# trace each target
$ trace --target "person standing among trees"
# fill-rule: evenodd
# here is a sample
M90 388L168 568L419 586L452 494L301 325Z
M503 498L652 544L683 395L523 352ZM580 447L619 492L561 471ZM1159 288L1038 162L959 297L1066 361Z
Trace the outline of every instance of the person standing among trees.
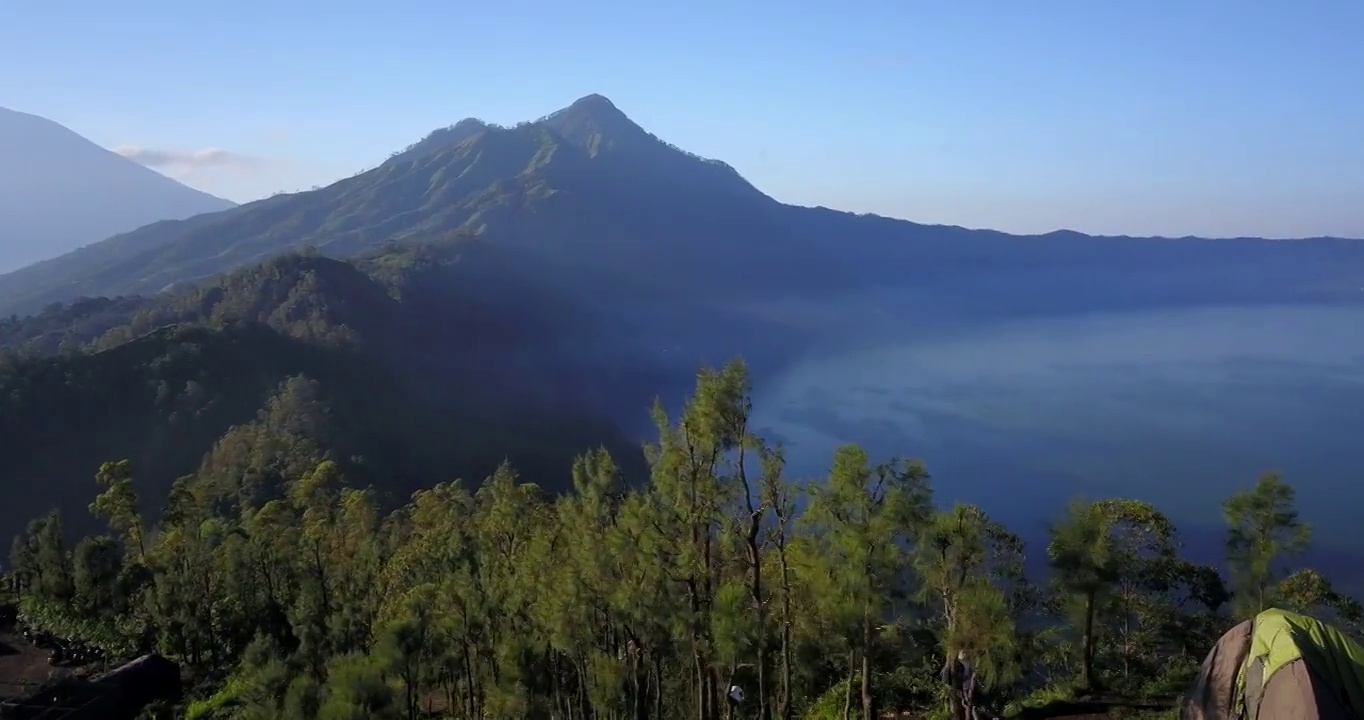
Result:
M744 697L742 688L734 683L729 690L728 696L729 710L730 708L729 716L732 720L738 717L738 711Z
M961 717L965 720L976 720L976 704L977 680L975 671L967 661L965 650L960 650L955 657L943 668L942 679L949 687L949 691L960 700L962 707Z

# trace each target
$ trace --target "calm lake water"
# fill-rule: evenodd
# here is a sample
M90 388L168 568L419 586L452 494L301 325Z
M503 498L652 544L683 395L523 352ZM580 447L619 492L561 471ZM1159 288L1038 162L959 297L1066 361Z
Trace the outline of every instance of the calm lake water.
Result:
M1220 502L1267 470L1278 470L1297 488L1299 509L1312 526L1319 555L1364 558L1364 305L1189 308L926 325L908 320L895 332L882 320L863 336L848 332L834 346L815 350L755 387L755 425L786 443L792 472L809 478L823 474L835 445L858 441L878 458L898 454L924 459L940 502L972 501L1031 538L1076 495L1135 497L1153 502L1176 521L1193 547L1215 548L1222 538Z

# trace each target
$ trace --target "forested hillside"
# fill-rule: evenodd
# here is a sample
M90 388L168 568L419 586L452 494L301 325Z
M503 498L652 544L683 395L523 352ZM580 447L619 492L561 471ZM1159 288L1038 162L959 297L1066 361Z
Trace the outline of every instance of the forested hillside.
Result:
M275 489L294 471L332 457L356 480L381 482L398 499L417 487L464 473L485 474L506 458L538 471L563 470L582 447L605 443L637 465L643 461L606 418L594 413L585 394L591 386L558 349L589 330L570 304L523 284L484 244L461 237L425 244L391 245L348 263L307 253L288 255L181 292L150 298L88 299L34 316L0 322L0 455L6 458L0 479L10 500L0 512L0 525L13 529L55 503L79 526L85 501L77 490L104 458L128 458L137 465L149 512L160 507L175 478L199 470L247 494ZM647 407L647 394L639 391L638 407Z
M1186 685L1213 641L1235 619L1272 604L1313 612L1358 632L1361 609L1312 570L1277 571L1309 542L1310 528L1295 512L1292 487L1271 474L1226 501L1228 576L1182 558L1179 533L1155 507L1125 498L1080 500L1056 511L1048 546L1028 547L983 508L935 506L930 472L914 459L874 460L854 445L838 450L827 476L807 485L785 476L780 449L751 434L746 370L737 363L699 374L694 398L675 418L656 410L658 435L648 449L650 482L627 488L618 464L604 449L582 454L570 473L524 472L502 465L478 488L476 476L432 485L390 513L336 461L304 462L279 467L280 493L244 494L211 467L176 480L162 514L140 512L139 495L151 492L137 463L108 462L87 483L92 511L107 522L107 531L68 546L57 513L35 520L13 545L10 576L23 624L110 659L155 649L183 663L194 687L172 716L192 718L733 718L724 698L733 684L746 690L736 714L751 718L884 717L890 711L937 718L960 712L937 677L946 657L963 651L981 676L985 706L1026 714L1039 703L1103 688L1157 707ZM1047 557L1049 577L1027 577L1024 560L1032 554ZM555 497L545 490L572 480L572 491ZM147 716L172 717L163 706Z

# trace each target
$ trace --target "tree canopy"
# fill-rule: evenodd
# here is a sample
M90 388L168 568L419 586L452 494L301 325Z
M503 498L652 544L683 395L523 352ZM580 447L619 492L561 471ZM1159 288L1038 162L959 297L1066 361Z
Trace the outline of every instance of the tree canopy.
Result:
M1265 575L1265 552L1300 548L1307 538L1282 479L1267 480L1227 502L1231 595L1218 570L1183 558L1178 531L1154 506L1132 499L1077 500L1052 524L1048 575L1029 578L1023 541L977 506L934 507L931 477L922 462L898 458L875 461L857 445L838 448L826 477L803 483L788 478L780 449L752 432L747 370L738 362L700 373L693 397L678 414L656 409L657 439L646 448L651 478L641 487L628 487L616 459L604 448L582 453L566 479L523 475L506 462L480 482L446 481L414 492L405 503L390 505L336 460L286 453L270 464L268 483L212 464L176 480L159 515L142 514L138 465L120 458L92 468L91 509L109 528L68 547L59 512L34 520L12 545L10 577L24 625L98 651L107 662L153 649L182 663L195 683L179 711L187 718L729 718L859 718L906 710L960 718L963 706L938 677L960 652L976 670L986 702L1002 705L1068 688L1111 687L1133 696L1162 698L1183 685L1239 607L1270 597L1295 609L1333 613L1354 628L1360 607L1312 569ZM307 417L282 413L256 431L283 444ZM734 684L745 690L737 710L726 699Z

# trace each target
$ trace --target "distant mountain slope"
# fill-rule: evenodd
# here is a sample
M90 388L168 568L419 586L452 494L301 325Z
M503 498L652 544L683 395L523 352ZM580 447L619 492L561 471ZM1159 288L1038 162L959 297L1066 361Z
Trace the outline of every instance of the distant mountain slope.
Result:
M232 203L188 187L91 142L53 121L0 107L0 272L7 272L161 220L180 219L234 207Z
M438 479L480 480L507 458L529 477L563 478L575 453L605 444L635 472L643 456L601 414L589 409L590 382L560 350L570 339L590 336L567 299L544 297L501 269L497 250L458 238L435 243L385 247L348 263L313 255L287 255L230 274L208 284L148 300L85 303L25 320L0 321L0 488L10 500L0 511L0 530L15 530L56 503L72 525L88 524L88 491L100 461L132 459L148 505L160 504L176 477L199 470L222 480L231 494L269 492L271 484L328 453L345 464L350 477L397 499ZM46 333L61 327L62 351L55 353ZM636 392L636 412L643 417L648 395Z
M561 289L590 288L596 293L649 294L664 304L833 293L879 284L936 284L955 292L954 278L972 277L962 286L974 292L1008 284L1008 272L1064 273L1056 292L1091 290L1121 299L1148 286L1224 299L1261 298L1282 294L1357 292L1364 243L1326 239L1303 244L1248 239L1235 242L1092 237L1066 232L1026 237L784 205L761 193L728 165L689 154L650 135L602 96L591 95L535 122L504 128L469 119L433 133L374 169L314 191L273 197L222 212L142 228L0 278L0 313L33 313L47 304L79 297L156 293L178 283L195 281L310 244L329 256L349 257L385 242L449 231L473 232L506 249L515 263Z

